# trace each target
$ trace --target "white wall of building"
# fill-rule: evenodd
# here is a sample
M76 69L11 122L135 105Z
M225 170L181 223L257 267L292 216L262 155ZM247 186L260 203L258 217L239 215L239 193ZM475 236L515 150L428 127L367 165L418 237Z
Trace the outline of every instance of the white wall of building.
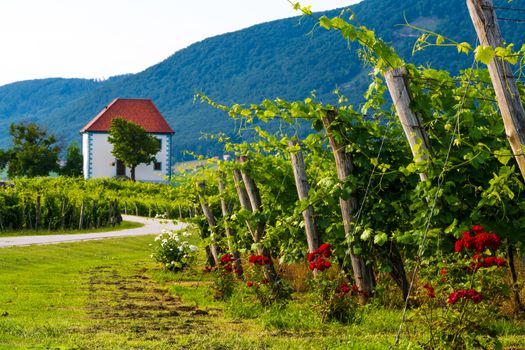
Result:
M108 141L108 133L90 133L83 133L84 178L94 178L115 177L117 173L116 159L111 152L113 147ZM155 156L160 165L160 170L155 170L153 162L147 165L143 164L138 165L136 169L135 176L137 181L146 181L155 182L166 181L165 177L169 175L171 139L169 134L155 134L153 135L161 140L161 149ZM130 177L130 170L126 167L126 176Z
M87 133L83 133L82 136L82 148L83 166L83 170L84 178L88 179L89 175L89 137Z

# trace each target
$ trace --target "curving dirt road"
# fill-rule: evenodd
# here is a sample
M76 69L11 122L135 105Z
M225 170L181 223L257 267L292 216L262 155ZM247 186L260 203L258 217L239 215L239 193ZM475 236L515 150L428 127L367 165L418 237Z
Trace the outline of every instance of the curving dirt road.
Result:
M94 240L108 238L132 236L155 234L159 234L164 229L180 229L186 227L187 223L176 223L176 224L169 220L162 220L126 215L122 215L123 220L144 223L143 227L110 232L105 232L78 234L51 235L31 236L5 237L0 237L0 247L21 246L40 244L51 244L69 242L73 242L89 240Z

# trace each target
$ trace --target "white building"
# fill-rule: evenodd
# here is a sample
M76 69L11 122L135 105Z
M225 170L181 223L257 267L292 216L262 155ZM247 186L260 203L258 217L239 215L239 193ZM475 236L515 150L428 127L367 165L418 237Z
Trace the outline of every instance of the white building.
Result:
M84 179L95 178L125 176L130 176L130 170L125 168L124 164L112 154L112 145L108 142L109 128L113 118L120 117L143 127L149 133L158 138L161 144L161 149L156 155L156 161L147 165L142 163L136 167L135 177L137 181L160 182L164 181L171 176L171 148L173 131L151 100L147 99L125 99L117 98L107 106L81 130L82 138L83 168Z

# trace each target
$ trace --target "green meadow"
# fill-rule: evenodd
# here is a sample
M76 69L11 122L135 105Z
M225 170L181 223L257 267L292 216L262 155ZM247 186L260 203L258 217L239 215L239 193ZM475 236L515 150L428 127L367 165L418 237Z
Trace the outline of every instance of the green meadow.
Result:
M204 257L200 256L192 268L176 274L163 271L149 256L153 236L134 237L52 245L6 248L0 249L0 349L272 349L387 349L393 344L400 320L400 310L396 308L389 309L371 304L363 308L361 317L354 324L346 326L335 323L321 323L306 294L295 294L291 302L264 308L253 302L241 289L228 301L215 301L213 297L211 274L202 270ZM507 348L518 348L525 343L525 325L517 321L499 321L506 334L502 340ZM402 334L400 348L417 348L417 326L408 321Z

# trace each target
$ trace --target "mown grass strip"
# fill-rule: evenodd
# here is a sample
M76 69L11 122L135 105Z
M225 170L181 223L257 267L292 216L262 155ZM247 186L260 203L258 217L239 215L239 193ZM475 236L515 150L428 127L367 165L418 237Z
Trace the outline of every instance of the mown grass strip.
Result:
M89 229L75 230L68 230L70 229L62 230L24 230L0 231L0 237L30 236L38 236L64 234L81 234L88 233L111 232L142 227L145 225L143 223L127 221L122 221L119 225L103 227Z

